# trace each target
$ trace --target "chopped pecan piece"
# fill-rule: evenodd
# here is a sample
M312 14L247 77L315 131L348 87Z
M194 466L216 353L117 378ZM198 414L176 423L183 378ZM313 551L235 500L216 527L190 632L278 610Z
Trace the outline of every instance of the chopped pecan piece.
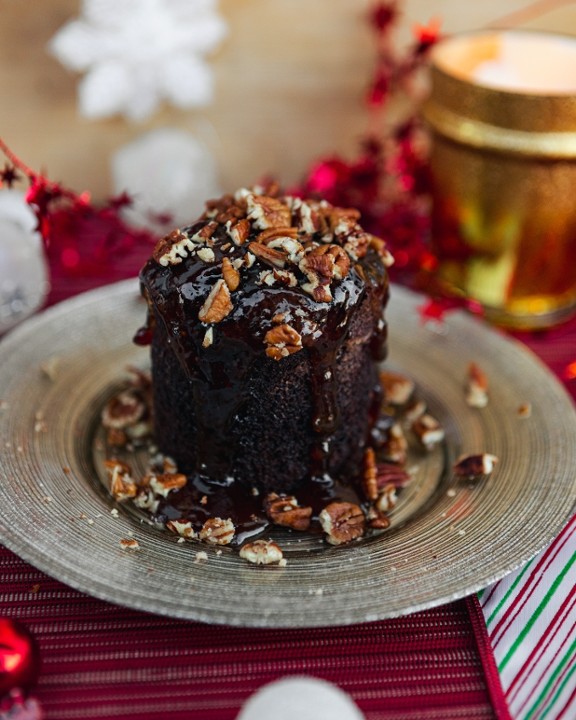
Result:
M133 538L124 538L119 541L120 545L123 550L139 550L140 546L137 540Z
M222 261L222 269L223 277L229 290L234 291L238 288L240 281L240 274L238 270L232 264L229 258L224 257Z
M189 254L194 248L194 244L190 238L184 233L181 230L177 229L158 241L152 254L153 259L162 266L175 265L181 263Z
M294 496L280 495L271 492L266 498L264 502L264 508L267 515L272 522L277 525L303 531L308 529L310 525L312 512L312 508L308 506L304 507L299 505L297 500Z
M137 392L132 389L128 389L119 393L110 399L102 411L101 418L103 426L108 429L124 430L128 427L137 423L144 415L147 409L145 404Z
M246 199L248 212L248 217L253 220L255 227L263 230L274 227L286 227L291 225L291 211L289 207L278 199L270 197L254 195L248 195Z
M379 377L380 383L384 393L384 399L386 403L397 406L401 406L408 402L414 392L415 384L413 380L401 374L394 372L385 370L380 372Z
M488 378L482 369L476 363L471 362L468 367L466 387L466 402L470 407L479 408L487 407L489 401L488 390Z
M179 473L166 473L164 474L147 476L147 483L153 492L166 498L171 491L180 489L186 485L187 479L186 475Z
M440 424L434 417L429 414L425 413L413 422L412 429L419 441L427 450L431 450L444 439L445 435L444 430Z
M201 322L210 323L217 323L224 319L233 309L230 293L224 279L219 279L214 285L199 312L198 317Z
M460 477L467 477L471 478L483 475L488 475L492 473L495 465L498 461L497 456L487 453L473 454L461 456L453 466L453 470L456 475Z
M394 484L391 483L386 485L380 490L377 498L374 504L375 508L381 513L387 513L395 507L397 502L397 497L396 488Z
M180 520L169 520L166 522L166 526L168 529L184 538L188 539L192 539L198 537L193 529L192 524L189 520Z
M199 533L199 538L203 541L211 544L226 545L231 543L235 533L235 526L231 519L225 519L214 517L207 519Z
M275 360L279 360L302 349L302 339L300 334L288 324L285 323L280 325L276 325L267 332L263 340L267 346L266 350L266 354Z
M110 485L110 491L113 497L120 502L135 497L138 489L136 483L131 475L131 469L129 465L118 460L106 459L104 464Z
M363 467L362 487L367 500L371 501L375 500L378 496L377 468L375 454L373 448L367 447L364 452Z
M284 268L286 261L286 254L280 251L276 250L258 242L250 242L248 247L251 253L263 262L277 268Z
M226 222L226 229L228 234L236 245L243 245L246 241L250 233L250 222L245 218L237 220Z
M319 519L322 527L326 535L327 542L334 545L344 544L350 542L363 536L365 530L366 520L365 516L362 510L358 505L347 502L332 502L323 509L319 515Z
M390 428L388 432L388 436L382 446L382 451L386 459L394 463L402 464L406 462L407 456L408 444L401 425L396 421Z

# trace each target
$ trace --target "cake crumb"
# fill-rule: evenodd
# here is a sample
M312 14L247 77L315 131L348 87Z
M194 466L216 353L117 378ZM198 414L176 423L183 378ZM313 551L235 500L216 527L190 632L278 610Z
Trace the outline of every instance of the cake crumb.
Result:
M196 564L200 564L204 563L208 561L208 556L206 552L204 551L199 551L195 553L195 558L194 563Z
M517 416L522 419L526 419L531 417L532 411L532 407L531 403L522 403L517 409Z
M60 360L57 356L54 356L41 363L40 368L41 373L49 380L53 383L57 378L59 368Z

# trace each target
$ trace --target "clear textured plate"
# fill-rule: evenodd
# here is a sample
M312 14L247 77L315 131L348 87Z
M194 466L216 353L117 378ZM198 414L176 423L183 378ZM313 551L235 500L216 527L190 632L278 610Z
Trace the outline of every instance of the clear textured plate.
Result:
M391 530L346 547L331 547L318 541L280 534L288 562L285 568L253 566L240 559L236 550L178 543L175 536L151 526L120 509L118 515L99 479L98 457L94 450L100 410L129 365L147 366L147 350L134 346L130 339L145 317L135 281L127 281L76 297L24 323L0 342L0 540L24 559L72 587L114 603L169 616L232 625L282 627L337 625L391 617L438 605L471 594L523 564L553 538L568 518L576 495L576 413L570 399L552 374L524 347L463 313L450 314L439 332L421 324L417 309L423 298L395 285L389 309L390 351L389 365L413 377L432 412L446 428L445 444L431 455L413 459L417 479L401 497ZM451 475L451 463L459 454L487 451L500 457L493 475L475 482L459 481ZM486 409L470 409L464 402L464 382L469 361L475 360L490 377L491 401ZM140 550L121 550L120 539L136 537ZM531 402L532 416L521 420L517 407ZM198 563L197 550L205 550L209 559Z

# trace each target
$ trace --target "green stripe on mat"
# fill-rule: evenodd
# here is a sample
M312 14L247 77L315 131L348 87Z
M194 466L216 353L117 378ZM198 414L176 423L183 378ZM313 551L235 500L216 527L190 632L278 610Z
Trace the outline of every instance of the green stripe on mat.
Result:
M543 699L558 676L568 661L573 660L576 649L576 640L574 640L570 647L558 664L555 670L539 695L524 717L524 720L528 720L535 715L533 714L538 710L538 706ZM576 663L575 663L562 682L554 695L544 708L540 711L539 720L545 717L551 709L567 683L576 669Z
M499 673L501 673L538 618L546 606L549 600L552 596L573 564L576 559L576 554L575 552L550 587L543 599L533 613L530 619L520 633L498 666Z
M533 563L535 559L532 559L526 564L513 583L503 597L486 621L488 627L492 621L503 605L508 599L526 572Z

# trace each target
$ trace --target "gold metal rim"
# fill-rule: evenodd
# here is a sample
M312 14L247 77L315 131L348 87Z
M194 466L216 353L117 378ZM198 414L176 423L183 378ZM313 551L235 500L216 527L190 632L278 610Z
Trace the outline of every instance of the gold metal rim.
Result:
M497 126L460 115L430 100L424 105L423 112L424 117L434 130L455 142L477 148L482 148L509 154L556 159L569 159L576 158L576 132L529 132Z

